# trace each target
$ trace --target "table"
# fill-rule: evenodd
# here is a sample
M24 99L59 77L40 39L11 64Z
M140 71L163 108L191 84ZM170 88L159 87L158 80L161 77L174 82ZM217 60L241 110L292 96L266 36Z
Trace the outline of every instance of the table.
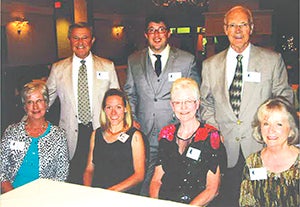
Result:
M156 199L135 195L102 189L61 182L44 179L39 179L11 191L0 196L0 206L3 207L78 207L91 207L89 206L114 207L120 206L129 207L186 207L191 205L182 204L174 202Z

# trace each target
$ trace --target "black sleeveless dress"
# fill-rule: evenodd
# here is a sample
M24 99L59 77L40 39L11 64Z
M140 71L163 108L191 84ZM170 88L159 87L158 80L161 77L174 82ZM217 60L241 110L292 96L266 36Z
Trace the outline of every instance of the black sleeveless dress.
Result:
M134 173L133 163L133 159L131 143L133 134L137 129L132 127L125 133L129 135L129 137L124 143L118 140L112 143L108 143L104 140L103 135L103 131L100 127L96 130L95 139L95 144L93 154L93 161L92 161L95 166L92 187L108 188L124 180L130 176ZM139 194L140 188L140 184L126 191L128 193Z

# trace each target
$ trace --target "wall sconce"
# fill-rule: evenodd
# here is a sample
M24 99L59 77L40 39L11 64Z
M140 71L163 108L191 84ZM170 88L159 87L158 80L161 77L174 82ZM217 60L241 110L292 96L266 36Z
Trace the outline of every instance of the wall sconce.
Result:
M20 35L25 26L30 22L24 18L17 18L14 22L15 26L17 30L17 33Z
M112 31L113 38L114 36L116 39L120 39L123 35L123 32L124 26L123 26L117 25L119 26L113 26Z

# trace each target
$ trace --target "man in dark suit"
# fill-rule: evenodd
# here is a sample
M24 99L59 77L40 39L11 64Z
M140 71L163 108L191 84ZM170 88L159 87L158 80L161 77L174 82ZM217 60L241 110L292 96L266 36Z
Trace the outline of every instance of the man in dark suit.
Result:
M173 47L168 44L168 40L171 35L168 24L163 16L158 16L154 15L146 18L145 27L145 37L148 41L148 47L131 55L128 59L127 79L124 88L125 92L127 93L135 121L135 126L139 127L145 134L148 139L150 147L150 153L147 171L141 194L149 196L149 186L153 173L156 162L158 149L158 135L162 127L176 121L171 108L170 101L170 91L172 83L177 79L181 77L190 77L194 79L199 83L200 79L199 71L196 65L195 57L191 54L182 50Z
M82 175L86 166L87 157L89 149L89 143L91 132L100 126L100 113L103 97L107 89L112 88L119 88L119 84L114 65L111 61L92 54L90 50L95 40L92 28L86 23L78 23L70 26L68 36L73 53L73 56L54 63L52 66L51 72L47 82L50 98L50 106L58 96L59 97L61 109L59 125L66 130L69 148L70 168L69 182L79 184L83 184ZM78 79L81 69L86 72L86 84L78 85L81 81ZM86 97L82 98L78 89L82 89L83 87L87 87L82 91L86 93ZM82 109L81 105L88 106ZM81 115L83 111L85 115ZM80 101L86 101L83 103Z
M287 81L287 72L281 55L270 50L255 46L250 43L250 37L254 28L252 13L248 9L241 6L236 6L231 9L225 14L224 23L224 30L229 40L230 44L229 48L207 59L203 62L202 75L202 81L200 89L202 105L201 114L201 118L214 125L219 128L224 138L224 143L227 151L228 167L221 187L225 190L220 192L220 196L223 197L221 206L238 206L239 191L243 167L245 159L248 155L261 149L262 145L256 142L252 136L252 132L251 123L258 106L268 98L280 95L285 97L292 102L293 98L293 93ZM231 86L233 82L236 82L240 78L239 84L235 84Z

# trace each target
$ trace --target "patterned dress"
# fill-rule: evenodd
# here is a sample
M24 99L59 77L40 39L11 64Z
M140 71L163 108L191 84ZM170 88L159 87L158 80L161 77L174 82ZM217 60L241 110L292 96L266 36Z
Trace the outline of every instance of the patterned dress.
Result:
M183 203L189 203L200 193L206 189L206 179L207 173L210 169L214 173L216 173L217 167L220 166L222 172L226 165L226 153L225 148L220 141L218 130L209 125L201 123L195 134L191 143L187 146L185 151L181 155L178 151L178 146L176 142L176 135L179 128L179 124L166 126L161 130L159 138L159 155L157 165L161 165L165 173L162 178L162 183L159 194L160 199L170 200Z
M298 156L294 164L288 169L280 173L276 173L267 171L267 179L261 180L250 180L249 169L254 168L259 168L263 167L261 156L261 151L259 151L250 155L246 160L246 164L244 168L243 175L243 180L241 184L240 199L240 206L270 207L296 207L300 206L299 182L300 174L300 153Z

